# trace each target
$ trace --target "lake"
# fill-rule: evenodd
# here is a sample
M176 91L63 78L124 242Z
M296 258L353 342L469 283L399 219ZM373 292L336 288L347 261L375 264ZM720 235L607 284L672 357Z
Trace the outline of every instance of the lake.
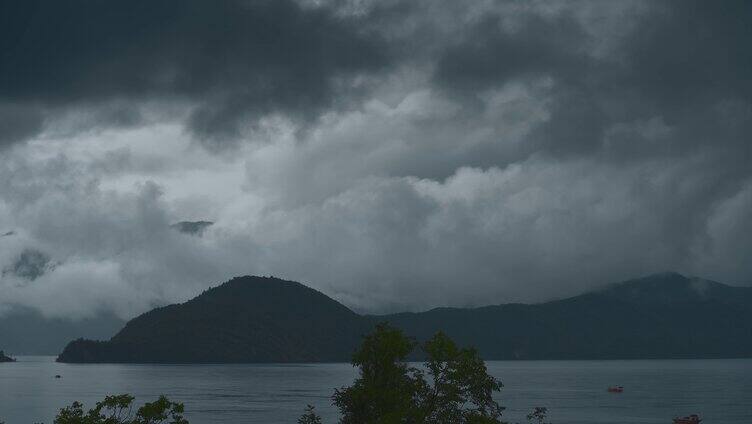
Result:
M336 423L337 411L331 407L329 398L334 388L350 384L358 372L348 364L253 365L131 365L109 364L84 365L55 363L53 357L19 357L16 363L0 364L0 420L10 424L50 423L58 409L76 400L83 401L87 408L106 394L130 393L136 396L137 403L154 400L160 393L185 404L187 417L192 424L217 423L295 423L307 403L315 405L326 423ZM524 416L534 406L548 406L550 421L555 424L614 424L671 423L672 416L699 413L705 418L702 424L752 424L752 359L733 360L549 361L491 361L487 363L490 373L501 379L505 386L498 397L506 408L505 419L512 422L524 422ZM626 391L619 394L607 393L608 385L623 385Z

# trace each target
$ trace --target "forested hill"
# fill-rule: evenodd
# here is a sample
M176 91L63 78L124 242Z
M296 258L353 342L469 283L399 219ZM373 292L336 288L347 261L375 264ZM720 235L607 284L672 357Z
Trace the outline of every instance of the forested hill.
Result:
M425 339L438 330L443 330L459 343L477 347L486 359L574 359L752 357L752 289L730 286L708 281L688 278L675 273L663 273L614 285L605 289L563 300L534 305L514 304L468 309L441 308L421 313L405 313L388 316L389 321L419 339Z
M161 362L184 363L241 362L299 362L348 361L361 336L378 321L387 321L403 329L409 335L422 341L441 329L460 344L476 346L485 359L570 359L712 357L752 357L752 289L730 286L671 273L664 273L616 284L601 290L563 300L533 305L511 304L468 309L441 308L419 313L407 313L379 316L361 316L321 293L298 283L271 278L239 277L208 291L188 302L153 310L131 321L108 342L77 340L68 345L58 359L63 362Z
M246 276L233 279L219 286L206 291L188 302L155 309L132 320L108 342L77 340L69 344L58 359L63 362L158 362L187 363L258 362L326 362L348 360L350 353L360 341L360 335L368 330L368 320L323 294L299 283L272 278Z

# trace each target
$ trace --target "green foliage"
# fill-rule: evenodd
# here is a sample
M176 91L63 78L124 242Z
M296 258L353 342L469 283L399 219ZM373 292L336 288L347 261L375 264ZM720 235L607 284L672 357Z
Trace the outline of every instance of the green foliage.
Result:
M366 337L352 360L353 365L360 368L360 377L352 386L334 391L333 402L342 412L341 424L387 423L410 421L416 413L415 402L419 382L411 375L412 369L404 362L415 344L405 337L402 332L385 324L379 324L374 332Z
M527 415L528 422L532 423L534 422L538 424L546 424L545 422L547 415L547 408L543 407L535 407L532 412Z
M485 365L475 349L461 349L443 333L439 333L422 346L426 359L423 370L407 366L406 359L416 346L401 331L386 324L379 324L373 333L365 338L361 347L354 355L352 363L360 368L360 376L353 385L335 391L333 402L341 410L341 424L389 424L393 423L480 424L500 423L503 408L491 397L503 387L500 382L488 374Z
M133 412L133 402L135 398L128 394L106 396L104 400L96 403L95 407L84 413L82 402L74 402L68 407L62 408L54 420L54 424L188 424L187 420L183 418L184 408L183 404L172 402L164 396L160 396L155 402L147 403L137 410L134 417Z
M307 405L304 415L297 420L298 424L322 424L321 418L315 413L315 408L311 405Z
M427 384L421 372L416 372L420 389L418 396L421 422L442 423L498 423L504 409L493 398L493 393L501 390L502 383L488 374L485 364L475 349L461 349L447 336L439 332L423 346L427 358L424 364L431 382Z

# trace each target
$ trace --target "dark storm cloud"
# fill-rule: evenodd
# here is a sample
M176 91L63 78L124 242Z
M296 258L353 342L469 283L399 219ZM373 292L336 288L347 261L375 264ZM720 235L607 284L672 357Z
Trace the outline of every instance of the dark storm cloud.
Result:
M178 2L140 0L133 2L15 2L16 11L1 13L0 145L43 134L45 142L17 143L0 156L0 222L17 234L1 238L0 269L12 269L27 248L43 252L57 265L28 284L11 271L1 280L7 300L63 316L84 315L105 307L125 318L156 304L185 299L212 284L240 274L276 275L307 282L361 310L374 311L540 300L580 293L601 284L668 269L738 284L752 283L750 219L752 215L752 36L750 2L662 1L546 1L362 0ZM188 217L213 219L210 227L197 222L169 226ZM191 148L195 136L214 150Z
M542 16L533 12L521 13L512 28L503 25L504 11L489 14L464 31L439 55L434 78L438 85L455 93L471 96L516 80L549 77L554 85L550 121L535 130L528 145L529 152L544 151L556 154L585 153L601 150L604 146L605 130L614 124L659 116L682 133L658 146L621 147L635 153L648 156L658 153L681 153L712 138L723 144L735 144L749 154L750 123L728 114L743 114L752 100L752 50L748 48L752 38L752 28L749 24L752 8L751 2L733 1L718 3L699 1L649 2L649 11L634 22L635 28L613 45L611 51L604 55L592 55L585 48L598 41L575 17L576 7L551 16Z
M448 40L448 45L438 58L435 78L440 84L454 90L465 91L481 90L503 84L511 79L534 76L552 76L567 75L571 77L576 70L586 65L587 61L579 47L587 39L580 25L567 14L548 19L532 13L522 13L514 29L505 29L502 20L501 12L486 15L468 28L459 33L459 40Z
M657 3L655 13L647 17L641 28L625 45L626 70L614 81L637 88L642 96L654 98L657 106L668 112L675 110L678 114L695 107L697 101L710 96L710 100L721 95L748 99L752 98L752 80L749 75L752 68L752 52L747 48L752 35L749 19L752 14L752 4L745 1L732 1L717 3L698 1L684 2Z
M20 107L12 105L4 105L0 104L0 149L5 145L7 145L24 140L39 133L43 129L44 116L43 112L35 108L29 107Z
M188 101L194 108L187 126L200 137L212 139L234 138L243 120L250 121L274 112L301 119L309 119L334 104L338 83L347 86L347 77L379 68L385 64L384 45L375 37L360 30L357 21L339 19L326 7L303 7L294 1L189 1L149 0L102 2L81 0L65 2L43 1L4 2L0 32L0 98L13 103L48 107L83 106L116 100L132 101L162 99ZM35 127L20 124L12 136L16 139L32 133Z

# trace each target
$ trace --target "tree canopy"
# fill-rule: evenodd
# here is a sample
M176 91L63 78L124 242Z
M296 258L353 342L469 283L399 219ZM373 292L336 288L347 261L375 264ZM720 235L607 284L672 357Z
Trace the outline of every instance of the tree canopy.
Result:
M84 413L82 402L75 402L67 407L61 409L54 421L54 424L188 424L187 420L183 417L184 407L182 403L176 403L171 401L164 396L160 396L155 402L146 403L136 411L135 415L132 414L134 397L128 394L106 396L104 400L96 403L95 407Z
M422 368L409 366L406 359L419 346L399 330L386 324L380 324L364 340L352 359L353 365L360 368L360 377L350 386L335 390L332 403L340 409L342 424L390 424L394 423L481 424L501 423L502 407L493 398L493 394L502 388L501 382L488 374L485 364L475 349L458 347L450 338L440 332L420 346L426 358Z
M305 410L305 413L298 419L297 424L322 424L321 418L315 413L315 409L312 405L308 405Z

